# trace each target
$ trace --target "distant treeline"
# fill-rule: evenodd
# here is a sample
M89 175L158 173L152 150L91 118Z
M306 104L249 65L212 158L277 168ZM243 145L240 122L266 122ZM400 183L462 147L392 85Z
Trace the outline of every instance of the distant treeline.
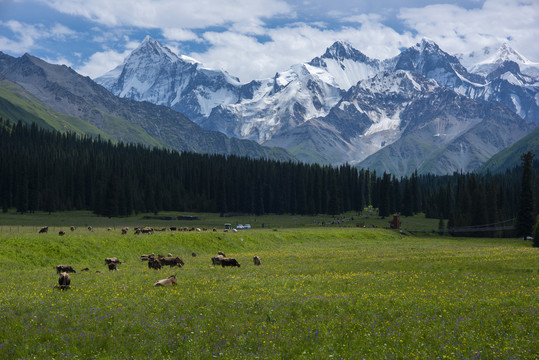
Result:
M37 211L91 210L97 214L110 217L125 216L142 212L176 211L197 212L238 212L256 214L274 213L307 214L338 214L349 211L361 211L369 204L378 209L381 216L399 213L404 217L425 211L427 217L449 219L449 227L492 224L515 217L518 205L521 171L518 167L503 174L455 174L447 176L421 175L399 178L354 167L347 164L337 167L230 156L188 153L106 141L65 133L50 132L33 125L13 124L0 118L0 204L4 211L14 207L21 213ZM539 182L535 177L535 200L538 195ZM534 168L539 168L536 160Z

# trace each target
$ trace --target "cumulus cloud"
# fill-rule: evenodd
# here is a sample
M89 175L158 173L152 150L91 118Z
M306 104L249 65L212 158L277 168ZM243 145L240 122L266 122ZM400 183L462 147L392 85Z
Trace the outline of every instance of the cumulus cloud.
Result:
M180 1L172 0L142 0L138 1L126 0L96 0L92 1L84 0L42 0L46 4L63 13L81 16L98 23L109 26L134 26L144 28L176 28L180 27L185 29L202 28L213 26L218 26L230 23L241 23L253 19L274 17L272 16L290 14L291 8L284 0L184 0Z
M496 47L504 42L508 42L515 48L525 55L533 60L539 60L539 47L535 46L530 47L529 44L534 44L539 36L539 28L537 24L539 13L539 4L535 1L497 0L486 0L481 8L466 9L460 6L444 4L427 6L422 8L411 8L401 9L399 16L409 28L416 30L418 35L431 38L436 42L446 51L450 53L470 53L486 47Z
M163 35L167 40L176 41L197 41L200 39L199 38L193 31L187 30L180 28L164 28L162 31Z
M268 40L263 42L258 41L255 36L232 31L220 32L207 32L203 34L203 38L209 45L207 51L188 55L199 60L206 66L223 69L246 82L251 80L272 77L276 72L285 71L292 65L309 61L313 58L322 55L327 47L331 46L335 41L343 40L348 42L368 56L381 59L397 55L400 47L409 46L416 40L409 34L399 34L390 28L378 23L363 24L360 28L347 27L332 29L321 27L316 27L309 24L298 23L294 25L264 30Z
M21 54L27 52L34 47L36 41L44 36L43 25L32 25L19 22L20 21L11 20L6 22L0 22L0 26L8 28L14 35L14 38L10 38L2 36L0 38L0 49L18 54Z
M79 73L85 76L89 76L90 78L94 78L98 77L102 75L106 72L115 68L120 64L122 64L124 59L128 56L132 49L126 49L125 51L121 52L113 50L107 50L99 52L92 54L86 62L82 65L74 69Z

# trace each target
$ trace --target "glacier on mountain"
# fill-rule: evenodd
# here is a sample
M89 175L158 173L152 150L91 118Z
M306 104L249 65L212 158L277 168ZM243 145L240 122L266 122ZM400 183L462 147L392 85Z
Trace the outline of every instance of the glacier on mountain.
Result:
M425 39L394 57L383 61L369 58L346 42L339 41L328 47L324 54L304 63L292 65L288 70L276 73L274 77L243 83L224 71L207 68L197 61L182 55L178 56L148 36L126 59L123 64L95 80L117 95L136 100L143 100L167 106L186 115L205 129L220 131L229 136L253 140L267 146L281 146L292 152L300 160L308 162L345 163L356 163L397 142L413 128L409 110L419 111L418 104L440 93L440 88L450 89L458 94L483 103L501 102L531 123L539 123L539 103L537 79L519 70L524 66L532 70L536 64L519 56L507 46L493 56L479 58L473 72L467 70L457 58L442 51L434 41ZM435 119L439 125L427 126L440 144L471 130L466 124L474 123L447 116ZM419 152L421 147L414 146L412 151ZM452 121L459 126L453 127L447 123ZM466 118L465 113L457 115Z

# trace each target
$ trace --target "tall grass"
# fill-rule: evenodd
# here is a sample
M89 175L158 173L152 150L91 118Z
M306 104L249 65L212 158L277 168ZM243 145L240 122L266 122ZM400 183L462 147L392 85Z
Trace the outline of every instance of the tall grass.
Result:
M536 359L539 352L537 337L539 332L539 255L528 241L485 239L418 238L378 229L338 228L269 229L237 232L166 232L149 235L120 235L118 230L95 229L91 232L81 228L60 238L56 233L37 235L31 227L22 227L18 233L0 232L0 358L169 359L251 359L256 358L279 359ZM164 268L160 271L150 270L138 257L149 252L180 255L186 263L183 268ZM52 289L58 279L53 267L58 264L71 264L78 272L72 275L72 289L64 292ZM219 249L240 261L241 268L212 267L210 259ZM105 270L104 257L116 256L125 262L116 273ZM155 288L152 283L176 273L178 287ZM256 268L251 261L255 254L262 258L262 266ZM91 272L80 273L85 266Z

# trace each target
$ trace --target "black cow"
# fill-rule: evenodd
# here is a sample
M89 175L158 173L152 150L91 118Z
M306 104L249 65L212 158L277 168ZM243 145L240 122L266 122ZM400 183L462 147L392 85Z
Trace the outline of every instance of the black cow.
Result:
M237 261L236 259L232 258L224 258L222 259L221 260L221 265L222 267L229 266L235 266L239 267L241 266Z

